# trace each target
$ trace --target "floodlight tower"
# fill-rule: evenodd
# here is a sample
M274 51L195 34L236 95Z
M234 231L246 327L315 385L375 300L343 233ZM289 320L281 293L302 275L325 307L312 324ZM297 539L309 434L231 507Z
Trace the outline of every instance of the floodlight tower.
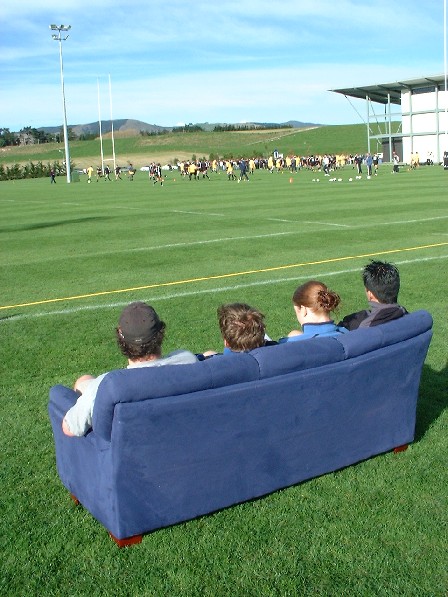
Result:
M63 128L64 136L65 156L67 179L67 183L71 183L71 174L70 157L68 137L66 112L65 93L64 86L63 65L62 42L66 40L69 36L62 37L61 32L66 32L71 29L71 25L58 25L52 24L48 27L53 31L57 31L58 33L52 35L52 39L59 42L60 70L62 94L63 116Z

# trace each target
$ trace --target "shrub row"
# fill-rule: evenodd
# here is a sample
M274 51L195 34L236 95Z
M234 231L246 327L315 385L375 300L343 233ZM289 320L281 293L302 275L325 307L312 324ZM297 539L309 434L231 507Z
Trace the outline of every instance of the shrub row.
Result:
M24 165L14 164L11 166L5 166L0 164L0 181L35 178L49 177L51 169L55 171L56 175L61 175L66 174L65 164L56 161L52 163L44 163L40 161L36 163L30 162Z

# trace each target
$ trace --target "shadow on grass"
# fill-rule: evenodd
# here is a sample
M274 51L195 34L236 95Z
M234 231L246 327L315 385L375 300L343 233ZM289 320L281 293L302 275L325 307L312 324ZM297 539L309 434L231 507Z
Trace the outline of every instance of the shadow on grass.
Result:
M20 231L26 231L35 230L54 227L67 225L72 224L85 223L85 222L102 220L111 219L112 216L97 216L93 217L88 217L64 220L57 221L53 222L49 222L35 223L27 225L20 225L0 228L0 234L2 233Z
M12 320L16 318L17 318L17 314L11 314L13 315L8 315L0 317L0 322L8 320Z
M420 384L420 393L417 405L417 413L415 435L415 442L420 441L424 436L426 432L448 406L448 362L441 371L436 371L427 365L424 365Z

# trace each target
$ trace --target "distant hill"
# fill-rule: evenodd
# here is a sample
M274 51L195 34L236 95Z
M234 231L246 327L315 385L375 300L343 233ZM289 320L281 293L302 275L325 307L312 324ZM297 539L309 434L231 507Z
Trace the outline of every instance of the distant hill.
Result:
M294 128L299 128L318 127L325 126L324 124L310 123L306 123L293 120L291 120L284 123L285 125L289 125L293 127Z
M174 127L165 127L154 124L149 124L142 121L131 119L113 119L114 132L136 131L137 134L143 131L149 133L170 132ZM217 126L225 126L229 124L236 126L253 126L263 128L274 128L288 126L295 128L303 128L323 126L324 125L313 123L306 123L294 120L292 120L282 123L267 123L256 122L234 123L194 123L207 131L211 131ZM76 136L87 135L99 135L99 122L85 124L69 125L68 126ZM111 120L102 120L101 124L102 134L110 133L112 129ZM40 127L37 129L48 133L55 133L59 132L61 127Z
M286 122L281 123L267 122L247 122L231 123L219 122L211 123L207 122L199 123L195 123L195 125L200 126L203 130L208 131L213 131L215 127L219 126L220 127L230 126L241 127L275 128L283 128L287 126L300 129L304 128L325 126L321 124L311 123L306 123L294 120L291 120Z
M140 131L151 132L171 131L171 127L164 127L152 124L149 124L138 120L128 119L113 119L114 131L136 131L138 134ZM89 134L99 135L99 121L87 124L69 125L68 126L73 132L77 136ZM105 134L110 133L112 129L111 120L102 120L101 125L102 133ZM41 130L48 133L58 133L61 127L41 127L37 130Z

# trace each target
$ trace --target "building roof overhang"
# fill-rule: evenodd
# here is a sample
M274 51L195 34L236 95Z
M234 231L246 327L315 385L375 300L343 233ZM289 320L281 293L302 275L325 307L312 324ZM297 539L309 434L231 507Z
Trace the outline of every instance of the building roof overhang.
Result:
M445 75L434 75L436 76L423 77L414 79L399 81L392 83L384 83L380 84L346 88L340 89L332 89L331 91L355 98L364 99L369 98L371 101L382 104L386 104L390 103L400 105L401 103L401 94L403 90L410 90L423 87L430 85L439 85L445 82Z

